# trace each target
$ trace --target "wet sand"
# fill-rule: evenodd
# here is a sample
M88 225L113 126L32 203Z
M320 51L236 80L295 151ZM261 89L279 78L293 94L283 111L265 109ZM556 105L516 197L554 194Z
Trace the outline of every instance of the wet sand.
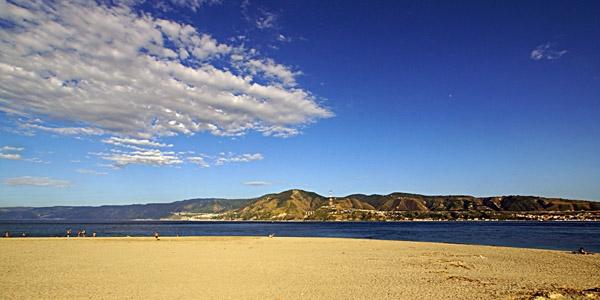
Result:
M0 299L7 299L479 299L595 299L600 299L600 255L577 255L561 251L414 242L320 238L214 237L168 237L159 239L149 238L20 238L0 239Z

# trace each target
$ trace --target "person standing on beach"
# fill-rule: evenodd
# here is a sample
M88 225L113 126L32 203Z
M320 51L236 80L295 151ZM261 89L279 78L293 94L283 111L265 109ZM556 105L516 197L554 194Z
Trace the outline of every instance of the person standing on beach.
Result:
M85 228L82 232L82 237L86 238L85 237L86 233Z
M7 231L5 234L6 239L7 238L9 237L9 233Z
M155 232L155 236L156 240L159 240L159 236L157 232Z
M70 237L71 229L68 229L67 232L67 237Z

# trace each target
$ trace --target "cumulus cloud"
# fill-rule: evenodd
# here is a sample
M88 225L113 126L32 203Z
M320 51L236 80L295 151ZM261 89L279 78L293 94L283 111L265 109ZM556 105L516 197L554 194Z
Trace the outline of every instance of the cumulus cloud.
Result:
M566 50L562 50L560 51L553 49L553 45L550 43L546 43L548 44L541 45L531 52L531 58L535 60L539 60L543 59L554 60L559 58L567 52Z
M263 182L257 181L259 182L247 182L243 183L244 185L255 186L269 186L274 184L270 182Z
M100 175L106 175L109 173L103 172L99 172L91 170L79 169L74 170L79 173L85 174Z
M67 188L73 188L74 186L68 180L58 179L54 179L47 177L43 177L23 176L25 177L9 178L4 178L4 184L7 186L31 186L44 187Z
M0 83L0 111L32 120L39 118L43 121L50 120L59 127L50 127L30 122L22 126L35 130L40 130L69 135L98 135L109 134L149 141L161 136L190 135L200 132L209 132L214 135L237 136L256 131L264 134L284 137L298 134L298 129L318 119L334 116L329 109L320 105L310 92L296 87L295 78L302 73L271 59L259 57L257 51L241 45L220 43L208 34L199 32L192 26L154 17L144 13L139 13L124 5L100 5L94 1L74 0L62 2L43 1L0 2L0 22L4 23L0 35L0 73L4 75ZM276 15L264 12L259 15L257 26L267 28L275 25ZM200 5L206 1L194 1Z

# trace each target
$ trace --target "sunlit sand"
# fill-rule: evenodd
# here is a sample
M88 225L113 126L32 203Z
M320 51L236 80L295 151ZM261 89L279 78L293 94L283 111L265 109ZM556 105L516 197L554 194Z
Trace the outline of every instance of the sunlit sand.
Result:
M571 252L482 246L394 241L319 238L275 238L231 237L162 237L157 241L154 237L142 238L20 238L0 239L0 298L5 299L473 299L504 299L540 296L553 297L599 297L600 277L600 255L576 255Z

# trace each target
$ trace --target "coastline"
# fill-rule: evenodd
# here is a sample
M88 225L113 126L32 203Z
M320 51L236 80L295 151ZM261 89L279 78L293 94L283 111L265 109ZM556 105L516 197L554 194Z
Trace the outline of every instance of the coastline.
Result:
M446 222L431 221L427 222L401 221L379 222L303 222L281 221L164 221L148 220L143 221L123 220L47 220L43 221L0 221L1 233L9 233L10 238L18 237L25 233L27 237L65 237L68 229L72 229L71 237L77 237L77 232L86 229L89 237L96 233L98 237L124 237L129 236L146 237L153 236L156 231L162 236L267 236L272 233L276 233L278 237L321 237L413 241L483 245L572 251L584 247L587 251L600 252L600 222L552 222L504 221L490 222L480 221Z
M427 299L435 298L490 299L525 299L537 296L548 297L559 294L569 297L600 297L600 255L578 255L563 251L455 244L334 238L198 237L161 237L158 241L151 237L98 237L94 238L21 238L0 239L0 289L4 299L125 299L162 299L166 298L199 299Z
M166 218L156 219L63 219L58 218L54 219L0 219L0 222L19 222L23 221L30 222L40 221L41 222L48 221L81 222L79 221L94 222L114 222L137 221L160 222L164 221L169 222L254 222L277 223L296 222L300 223L305 222L321 222L332 223L343 222L350 223L354 222L359 223L369 223L404 222L531 222L533 223L538 222L540 223L555 222L559 223L564 222L600 222L600 220L595 220L591 219L581 220L576 219L570 220L541 220L523 219L525 220L509 219L504 220L496 219L474 220L466 219L462 220L432 219L393 220L265 220L250 220L236 219L232 220L220 219L170 219Z

